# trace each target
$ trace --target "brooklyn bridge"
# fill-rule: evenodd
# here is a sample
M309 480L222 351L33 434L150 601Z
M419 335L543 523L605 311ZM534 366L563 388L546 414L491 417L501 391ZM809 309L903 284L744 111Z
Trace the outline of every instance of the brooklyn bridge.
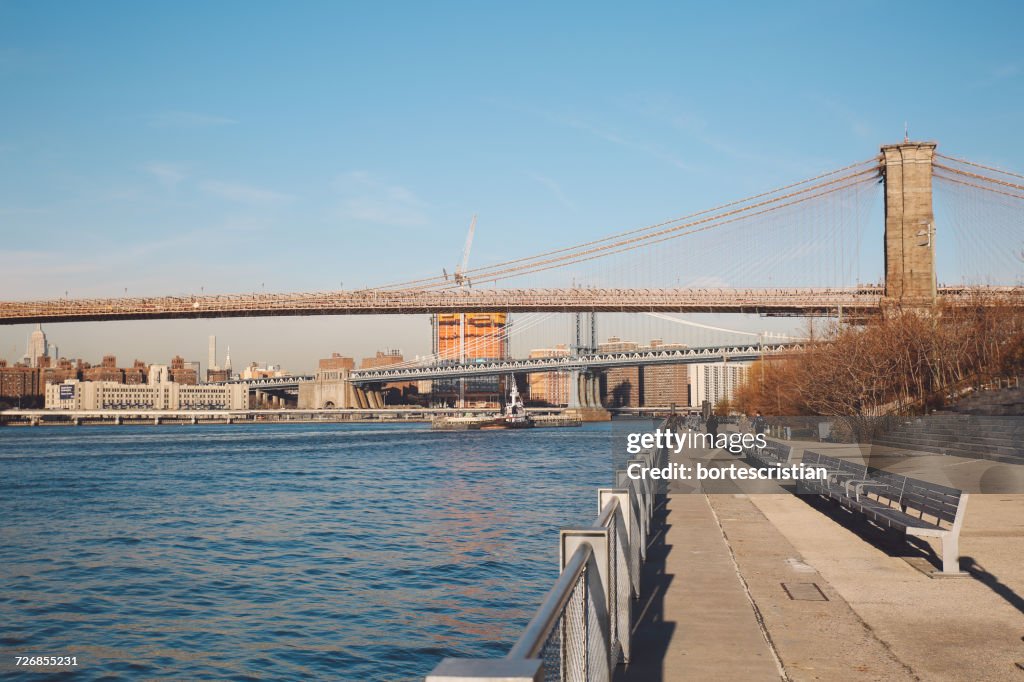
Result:
M264 293L12 301L0 301L0 324L227 317L463 313L481 311L590 313L599 312L751 313L767 316L871 316L890 306L910 307L1000 305L1024 306L1022 235L1024 231L1024 175L937 153L935 142L907 142L883 146L875 157L776 189L671 220L573 245L471 269L453 278L444 274L359 290L300 293ZM857 245L863 241L864 200L880 185L884 188L883 281L869 284L847 281L858 265ZM732 281L748 286L709 286L707 281L687 281L697 243L716 238L723 271L730 270ZM936 263L936 242L944 233L956 237L961 283L940 284ZM934 188L941 188L954 226L937 225L933 200ZM736 234L754 235L748 242L735 243ZM803 279L799 286L783 286L785 279ZM820 273L826 283L806 282ZM992 270L1001 257L1005 268ZM574 282L583 273L586 286Z

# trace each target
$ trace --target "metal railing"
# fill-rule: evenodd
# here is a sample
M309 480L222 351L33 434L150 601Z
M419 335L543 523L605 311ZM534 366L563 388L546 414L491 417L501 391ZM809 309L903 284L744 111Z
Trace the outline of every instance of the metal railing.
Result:
M559 540L560 576L506 657L502 659L444 659L426 678L426 682L443 682L502 679L511 682L607 682L620 662L628 663L631 653L632 601L640 595L640 569L645 560L657 494L661 492L660 483L649 478L633 479L621 468L615 472L615 487L598 489L598 516L590 526L561 529ZM647 450L626 462L626 468L635 463L647 468L664 467L667 463L667 450Z

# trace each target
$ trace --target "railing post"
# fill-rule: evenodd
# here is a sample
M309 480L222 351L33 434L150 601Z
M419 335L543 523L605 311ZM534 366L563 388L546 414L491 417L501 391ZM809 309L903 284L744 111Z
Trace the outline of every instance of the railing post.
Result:
M637 480L631 480L631 488L636 491L636 498L639 514L637 521L640 528L641 536L641 552L645 557L645 544L649 526L649 520L651 516L649 509L650 489L651 479L649 477ZM630 465L637 464L644 468L648 468L651 466L649 458L644 457L627 460L627 472Z
M633 543L636 539L629 535L630 531L630 517L632 513L629 497L629 490L625 488L617 488L598 488L598 512L599 515L604 508L613 498L618 499L619 507L627 533L627 538L629 543Z
M605 599L605 604L609 604L609 586L610 578L609 561L610 553L608 532L607 528L590 527L586 528L569 528L560 530L560 571L566 563L580 545L586 543L591 545L601 581Z
M610 587L610 561L609 532L605 527L564 528L560 532L560 567L564 568L566 564L581 545L587 544L591 546L593 564L597 569L598 594L591 594L591 572L589 568L584 574L587 583L585 595L586 604L582 626L582 636L585 655L581 662L577 656L571 656L563 662L566 667L563 679L584 682L603 679L593 674L595 662L588 659L594 649L589 645L594 638L599 638L606 656L600 669L610 671L612 666L610 658L611 646L610 640L611 624L609 620ZM599 632L590 631L589 609L595 610L595 619ZM563 638L571 637L570 622L563 629ZM575 667L582 664L582 670Z
M599 514L614 500L618 502L616 512L609 520L614 529L610 536L614 544L610 548L610 560L612 581L609 592L614 595L614 600L608 601L609 619L615 621L614 631L621 647L623 660L628 662L631 654L632 614L632 589L634 585L629 557L634 543L640 540L631 536L630 519L633 510L630 505L628 488L598 488ZM636 590L639 594L639 580L636 580Z

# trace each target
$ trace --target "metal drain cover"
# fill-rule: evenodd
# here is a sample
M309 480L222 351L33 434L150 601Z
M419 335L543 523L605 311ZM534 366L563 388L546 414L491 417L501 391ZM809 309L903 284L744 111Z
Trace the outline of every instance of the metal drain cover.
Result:
M813 601L829 601L816 583L808 582L797 583L791 582L789 583L781 583L783 588L792 600Z

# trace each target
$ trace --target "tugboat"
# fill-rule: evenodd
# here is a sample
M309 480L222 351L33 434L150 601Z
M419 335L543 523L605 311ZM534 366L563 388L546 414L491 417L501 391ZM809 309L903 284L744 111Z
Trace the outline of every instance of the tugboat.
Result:
M449 417L440 417L432 420L432 430L487 430L533 428L534 420L527 414L514 378L510 376L510 390L509 399L503 412L497 414L489 418Z
M494 419L481 425L480 429L505 429L530 428L534 425L532 420L526 411L517 387L515 377L509 376L511 387L508 401L503 414L499 415Z

